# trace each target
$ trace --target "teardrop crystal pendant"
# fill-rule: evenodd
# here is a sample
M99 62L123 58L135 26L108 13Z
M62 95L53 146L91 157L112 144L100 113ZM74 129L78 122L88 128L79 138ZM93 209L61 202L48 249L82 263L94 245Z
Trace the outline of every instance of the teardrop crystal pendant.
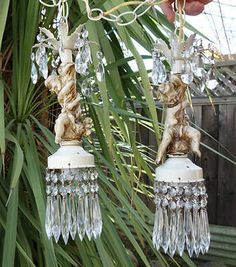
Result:
M45 46L41 45L36 51L35 59L38 66L40 65L41 59L41 58L46 56L46 50Z
M218 84L218 82L213 68L210 68L210 69L207 74L206 81L206 85L209 89L214 90Z
M91 82L92 82L90 78L86 79L82 82L81 88L81 92L83 96L84 95L86 97L87 97L91 96L92 92L92 86Z
M166 71L165 66L159 57L156 57L156 55L153 55L153 62L152 77L152 81L153 85L157 85L166 81L167 75Z
M37 69L34 62L32 62L31 73L31 79L33 84L36 84L38 79L38 74Z
M81 73L81 69L83 62L82 61L82 57L80 52L78 52L75 59L75 69L77 73Z
M203 77L204 69L204 65L203 60L201 55L197 54L198 55L194 55L192 61L192 70L195 76L199 77L197 78L201 78Z
M44 79L47 79L48 75L48 71L47 58L46 53L45 55L41 57L39 67L39 71L40 73Z
M181 78L184 83L189 85L190 84L192 83L194 78L192 69L191 65L189 61L185 61L185 62L182 69Z

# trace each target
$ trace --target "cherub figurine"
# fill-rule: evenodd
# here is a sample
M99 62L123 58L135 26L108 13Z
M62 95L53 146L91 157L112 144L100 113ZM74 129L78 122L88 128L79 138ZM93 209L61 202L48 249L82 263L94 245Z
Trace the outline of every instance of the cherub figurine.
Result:
M80 96L76 90L76 77L75 68L73 63L62 63L58 70L59 75L53 74L49 76L45 82L46 87L52 92L57 94L58 101L62 108L61 112L57 119L55 123L55 131L56 135L55 140L56 143L60 143L64 141L79 140L84 136L88 136L91 134L92 120L89 118L85 118L83 122L79 121L81 114L80 100Z
M185 110L188 104L185 96L185 92L187 87L181 80L177 75L171 75L169 82L160 85L157 95L161 102L165 103L167 106L166 117L164 131L162 141L158 149L156 163L160 163L165 153L176 155L181 154L186 154L191 151L200 157L201 153L199 149L200 139L200 132L193 127L189 126L188 117Z

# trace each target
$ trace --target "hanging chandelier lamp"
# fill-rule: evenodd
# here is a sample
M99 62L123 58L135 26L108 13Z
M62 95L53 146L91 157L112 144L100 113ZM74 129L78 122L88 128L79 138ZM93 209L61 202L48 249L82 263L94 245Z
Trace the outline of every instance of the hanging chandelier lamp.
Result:
M167 159L163 164L156 168L154 187L156 209L153 233L153 243L157 250L162 249L172 257L177 253L181 256L186 249L190 257L194 255L204 254L208 251L210 243L210 236L207 209L207 195L203 177L203 172L201 168L196 165L187 157L188 153L192 152L199 157L202 156L199 149L200 139L200 132L189 125L188 117L185 110L188 105L186 95L186 91L189 84L193 82L194 76L202 77L204 71L202 59L203 48L201 42L195 40L195 35L191 35L185 42L183 33L184 21L184 7L185 1L175 0L176 16L180 21L176 21L176 30L172 35L170 41L170 50L164 41L160 40L156 42L153 54L153 66L152 77L154 85L158 85L157 98L167 106L163 137L158 149L156 163L160 164L164 159L165 154L167 154ZM212 61L211 67L206 78L209 85L215 87L217 83L213 73L214 65ZM164 65L162 61L164 56L171 66L171 73L168 79Z
M45 176L47 197L45 227L48 238L54 237L57 243L61 235L66 245L70 235L73 240L77 232L82 241L86 233L89 240L100 236L102 229L102 221L98 195L98 184L97 180L98 176L96 169L93 155L85 151L81 145L81 141L83 137L87 137L91 134L92 120L81 116L80 96L76 89L76 73L85 78L81 88L87 91L91 78L86 79L88 72L88 68L91 63L90 46L88 39L88 32L84 26L77 27L73 33L69 36L68 15L68 3L64 0L53 3L58 7L58 12L56 20L54 33L45 28L40 28L40 32L37 36L38 43L33 46L31 58L32 62L31 78L34 85L41 75L45 80L45 85L52 93L56 94L59 103L61 107L61 112L55 122L55 142L61 146L54 154L48 157L48 168ZM100 51L96 54L99 62L96 71L96 76L98 81L104 80L104 67L102 61L103 56ZM52 70L50 75L47 74Z

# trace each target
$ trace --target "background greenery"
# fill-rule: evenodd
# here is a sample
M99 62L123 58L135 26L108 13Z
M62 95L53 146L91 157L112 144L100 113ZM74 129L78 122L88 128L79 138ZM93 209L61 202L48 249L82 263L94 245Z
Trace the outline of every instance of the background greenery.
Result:
M156 152L140 143L139 130L141 126L155 133L157 140L159 140L162 127L159 122L149 80L142 57L134 44L132 39L151 53L155 37L166 39L164 32L172 30L172 25L157 11L151 10L131 25L124 27L118 27L112 23L103 21L88 23L82 0L69 1L70 9L69 19L72 29L82 23L86 23L90 39L99 43L107 61L106 78L88 99L83 99L84 113L93 118L95 134L91 140L84 140L84 145L95 155L99 172L100 190L99 194L103 219L103 232L100 239L90 242L86 238L82 243L78 238L65 247L61 241L57 244L48 240L44 229L45 205L45 188L44 177L46 157L57 149L52 130L55 117L58 111L54 98L45 90L42 79L35 87L30 80L30 55L40 23L40 13L41 7L38 0L0 0L0 46L1 50L0 67L0 122L1 173L0 184L0 255L2 266L6 267L17 266L45 266L49 267L60 266L103 266L107 267L118 266L151 266L151 260L158 260L161 266L196 266L185 254L183 259L171 259L167 256L162 255L153 248L151 238L154 213L145 204L146 196L151 199L153 195L151 186L143 183L142 176L147 175L152 185L153 175L153 160ZM124 1L122 0L100 0L92 3L106 10ZM43 25L49 27L56 11L53 7L47 10L47 17ZM119 41L122 40L133 56L125 58ZM127 63L133 59L137 62L138 71L134 73ZM92 54L96 66L96 46L92 46ZM137 105L144 110L143 115L138 114Z

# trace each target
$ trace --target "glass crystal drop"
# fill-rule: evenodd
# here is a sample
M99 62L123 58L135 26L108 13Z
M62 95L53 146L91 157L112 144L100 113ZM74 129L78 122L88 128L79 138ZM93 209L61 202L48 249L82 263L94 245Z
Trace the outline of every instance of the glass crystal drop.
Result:
M152 77L152 79L153 85L157 85L166 81L167 75L166 70L164 64L160 61L162 60L158 59L157 60L153 62Z
M212 68L208 71L206 79L206 85L209 89L214 90L218 84L218 82L215 74L213 69Z
M46 48L44 46L40 46L36 51L36 55L35 57L37 65L39 66L41 62L41 58L45 56L46 56Z
M57 183L58 179L57 173L54 173L51 178L51 179L53 183Z
M81 92L84 96L88 97L91 96L92 92L92 88L91 84L90 79L85 79L82 84L81 88Z
M80 74L81 72L82 58L81 54L82 53L78 52L75 59L75 68L76 72Z
M52 205L51 196L48 196L47 199L46 209L45 222L45 227L46 233L48 238L50 239L52 235L52 216L51 218L52 212L52 210L51 203Z
M202 71L202 76L197 78L201 79L200 80L199 88L201 92L204 92L206 85L206 72L203 68Z
M194 250L197 257L199 256L200 250L200 233L199 216L198 209L194 209L193 212L193 227L195 239Z
M190 257L194 256L193 255L195 240L193 228L192 217L191 210L189 209L185 209L185 223L186 241L186 247Z
M183 51L182 56L186 59L190 58L192 54L193 47L191 45L190 48L187 49Z
M97 66L96 71L96 76L98 81L101 82L104 80L105 73L105 69L103 63L100 61Z
M92 228L92 232L95 239L101 235L102 229L102 220L101 213L98 196L96 193L94 196L90 196L92 205L91 208L91 212Z
M51 178L51 176L50 171L47 170L45 177L46 182L49 182Z
M153 233L153 245L155 246L158 251L162 243L162 239L163 223L163 214L161 206L156 208L155 219Z
M63 197L61 201L61 231L63 239L65 244L67 244L69 238L70 226L70 219L71 221L70 214L70 207L69 196L65 196L67 197Z
M203 74L204 69L204 65L203 60L201 55L198 54L194 56L192 60L192 70L195 75L199 78L201 78Z
M73 240L75 239L75 237L77 230L77 220L76 207L76 203L77 197L73 195L72 199L71 200L71 223L70 234Z
M161 245L165 253L167 252L169 246L170 236L169 223L169 219L168 215L167 210L166 208L163 208L163 230L162 245Z
M177 226L176 213L175 211L171 211L170 216L170 236L169 253L171 257L173 257L175 253L176 249L177 233Z
M83 240L85 233L85 227L84 222L85 218L84 215L85 217L84 210L84 203L83 199L84 199L83 197L79 197L78 199L77 212L77 225L78 229L77 230L81 241Z
M90 48L88 42L86 42L82 51L82 56L83 60L85 63L89 63L91 60L91 53Z
M191 84L193 81L194 76L193 75L191 64L190 65L189 61L186 61L183 66L183 68L181 73L181 77L182 81L186 84Z
M185 230L183 216L183 211L181 208L177 210L177 223L178 227L177 248L179 255L182 256L184 250L185 242Z
M52 199L52 232L56 242L58 242L61 233L60 218L60 196L58 195Z
M85 29L82 33L82 38L86 39L87 37L88 39L88 33L89 35L88 30Z
M44 79L47 79L48 75L48 71L47 58L46 54L42 57L41 58L39 66L39 71L41 75L42 75Z
M195 73L196 76L200 79L204 77L205 71L203 68L197 68L197 69Z
M35 55L32 51L31 56L31 61L33 62L35 59Z
M78 37L76 41L74 46L75 48L79 48L83 47L85 43L84 39L83 39L79 37Z
M86 194L84 200L84 215L85 231L87 236L89 240L91 240L92 234L91 216L90 207L91 209L90 203L90 199L89 194Z
M152 81L153 85L158 85L158 81L159 75L158 70L156 66L156 62L155 65L153 62L152 77Z
M39 42L43 42L45 39L45 37L43 33L41 31L36 37L37 41Z
M38 79L38 73L36 68L35 63L32 63L31 72L31 79L33 84L36 84Z
M207 213L205 209L201 209L200 211L200 215L199 219L201 227L201 236L200 247L202 254L206 253L208 251L210 243L210 233L208 219Z

